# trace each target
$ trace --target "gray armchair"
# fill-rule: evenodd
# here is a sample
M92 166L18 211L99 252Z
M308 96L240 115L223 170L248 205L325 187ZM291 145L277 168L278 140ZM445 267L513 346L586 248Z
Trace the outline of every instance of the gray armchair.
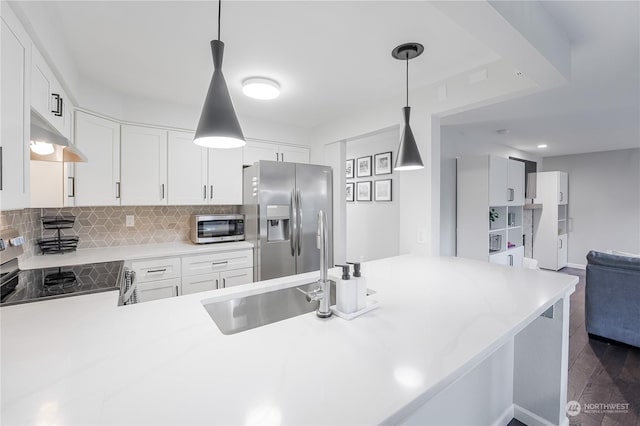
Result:
M585 315L587 332L592 335L640 347L640 258L627 257L594 251L590 251L587 256L585 299Z

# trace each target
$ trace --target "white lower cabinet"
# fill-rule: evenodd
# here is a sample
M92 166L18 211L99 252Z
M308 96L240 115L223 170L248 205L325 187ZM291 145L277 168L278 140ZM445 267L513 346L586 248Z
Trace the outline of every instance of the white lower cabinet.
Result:
M145 302L164 298L173 297L180 295L181 280L179 278L175 279L145 282L139 282L137 286L138 290L138 296L139 302Z
M557 270L561 269L567 266L568 262L568 247L567 234L563 234L558 236L558 243L557 266Z
M141 302L236 286L253 282L253 253L251 249L234 251L182 256L135 260L126 262L126 266L135 272L135 280L137 284L139 301Z
M505 265L512 266L516 266L521 267L523 263L524 253L524 246L511 249L499 253L493 254L489 256L489 262L492 263Z

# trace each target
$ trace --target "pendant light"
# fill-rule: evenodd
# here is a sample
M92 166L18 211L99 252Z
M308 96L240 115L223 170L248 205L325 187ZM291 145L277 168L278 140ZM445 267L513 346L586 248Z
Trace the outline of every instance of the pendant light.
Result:
M210 42L211 46L214 65L214 70L195 135L194 144L210 148L235 148L244 146L246 142L235 111L222 71L224 44L220 39L221 0L218 1L218 39Z
M396 47L392 52L392 56L396 59L406 61L406 105L403 109L404 121L405 126L399 144L394 170L400 171L415 170L424 168L422 160L412 131L409 124L410 116L410 108L408 104L408 79L409 81L408 66L409 60L419 56L424 50L423 44L415 43L406 43Z

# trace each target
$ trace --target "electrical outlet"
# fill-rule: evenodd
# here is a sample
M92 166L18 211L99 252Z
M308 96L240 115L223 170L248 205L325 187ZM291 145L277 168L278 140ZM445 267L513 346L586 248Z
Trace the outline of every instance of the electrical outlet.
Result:
M417 239L417 243L422 244L424 244L426 239L426 230L423 228L422 228L418 230Z
M135 216L133 215L126 215L126 227L134 227L135 225Z

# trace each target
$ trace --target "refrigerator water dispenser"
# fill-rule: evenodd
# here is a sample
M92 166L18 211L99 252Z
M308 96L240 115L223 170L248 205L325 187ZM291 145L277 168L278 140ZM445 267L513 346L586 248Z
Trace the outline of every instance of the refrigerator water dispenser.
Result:
M267 205L267 242L276 241L288 241L290 237L290 217L289 213L290 209L288 205Z

